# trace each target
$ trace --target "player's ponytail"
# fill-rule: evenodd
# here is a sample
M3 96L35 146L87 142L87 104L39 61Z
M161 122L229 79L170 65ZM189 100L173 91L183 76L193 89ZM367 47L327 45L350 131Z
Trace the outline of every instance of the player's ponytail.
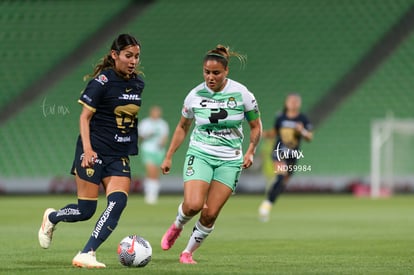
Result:
M226 69L228 66L230 57L234 56L235 57L239 60L242 65L244 65L246 61L247 57L246 56L231 50L228 46L224 46L220 44L213 49L208 51L204 58L204 63L209 60L215 60L221 63Z
M111 55L111 51L113 50L117 52L119 54L121 50L125 49L126 47L138 45L141 49L141 45L138 40L134 37L128 34L121 34L114 40L111 46L109 53L102 58L101 58L99 62L95 67L92 73L84 76L85 81L90 78L96 78L102 71L107 69L114 68L115 66L115 62ZM141 74L142 73L138 69L134 72L137 74Z

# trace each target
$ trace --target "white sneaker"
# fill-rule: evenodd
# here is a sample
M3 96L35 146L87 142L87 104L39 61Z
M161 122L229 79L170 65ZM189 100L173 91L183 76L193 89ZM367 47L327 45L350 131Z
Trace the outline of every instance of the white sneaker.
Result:
M107 266L106 265L96 260L96 252L92 251L87 252L89 253L83 253L79 252L73 259L72 261L72 265L76 267L89 268L104 268Z
M154 205L157 204L158 200L158 198L156 196L148 195L149 194L145 195L145 203L150 205Z
M48 217L50 213L56 211L55 209L51 208L47 208L44 213L42 223L40 228L38 234L39 243L41 247L46 249L49 247L52 240L53 234L54 229L55 231L55 224L51 223Z
M259 217L260 221L265 222L269 221L270 212L272 208L272 204L270 201L266 200L262 202L259 208Z

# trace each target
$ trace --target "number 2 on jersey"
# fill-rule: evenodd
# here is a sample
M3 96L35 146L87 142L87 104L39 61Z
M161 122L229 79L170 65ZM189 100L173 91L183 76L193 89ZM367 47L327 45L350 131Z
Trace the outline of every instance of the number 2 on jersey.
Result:
M220 119L224 119L227 118L228 114L228 113L225 109L219 108L221 109L211 109L211 114L209 118L210 122L213 123L218 123L219 118Z

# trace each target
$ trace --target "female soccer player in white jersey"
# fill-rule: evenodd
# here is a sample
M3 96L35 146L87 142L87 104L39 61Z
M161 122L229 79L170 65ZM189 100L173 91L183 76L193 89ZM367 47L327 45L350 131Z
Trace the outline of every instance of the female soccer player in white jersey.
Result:
M139 136L141 140L140 147L140 154L146 168L146 176L144 182L144 186L145 202L148 204L157 204L160 186L159 179L159 167L161 164L165 155L165 146L168 139L169 129L167 122L162 117L162 109L158 106L152 106L149 113L149 117L145 118L140 121L138 129Z
M230 56L236 56L243 62L243 56L230 51L228 47L220 45L210 51L204 56L203 67L204 82L195 87L185 98L181 118L176 128L164 160L161 166L162 171L165 175L170 171L173 155L183 142L190 128L193 121L195 121L195 126L192 132L183 170L184 186L184 198L178 209L178 213L175 220L161 239L161 246L164 251L170 249L180 234L185 224L201 211L200 217L195 225L191 236L186 247L180 256L180 262L186 264L196 264L192 256L194 252L214 229L214 225L220 211L236 187L241 170L250 167L262 132L262 125L256 100L252 93L243 85L227 77L229 70L228 64ZM242 149L243 133L242 124L245 118L250 128L250 143L243 157Z

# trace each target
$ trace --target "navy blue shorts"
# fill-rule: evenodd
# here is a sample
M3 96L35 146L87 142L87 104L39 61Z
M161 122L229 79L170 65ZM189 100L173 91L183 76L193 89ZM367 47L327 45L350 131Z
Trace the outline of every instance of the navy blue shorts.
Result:
M86 181L94 183L98 185L101 183L104 178L111 176L122 176L126 177L131 178L130 165L128 156L123 157L115 156L109 156L101 155L97 152L98 156L92 168L82 168L81 165L84 154L83 153L83 149L81 144L77 143L74 160L72 165L71 174L77 175L82 179Z
M272 153L272 157L273 161L278 161L284 163L280 166L282 167L275 167L275 171L279 171L281 170L287 172L288 175L292 175L294 173L294 169L291 168L296 165L298 161L298 159L296 158L286 158L280 159L275 152L274 150Z

